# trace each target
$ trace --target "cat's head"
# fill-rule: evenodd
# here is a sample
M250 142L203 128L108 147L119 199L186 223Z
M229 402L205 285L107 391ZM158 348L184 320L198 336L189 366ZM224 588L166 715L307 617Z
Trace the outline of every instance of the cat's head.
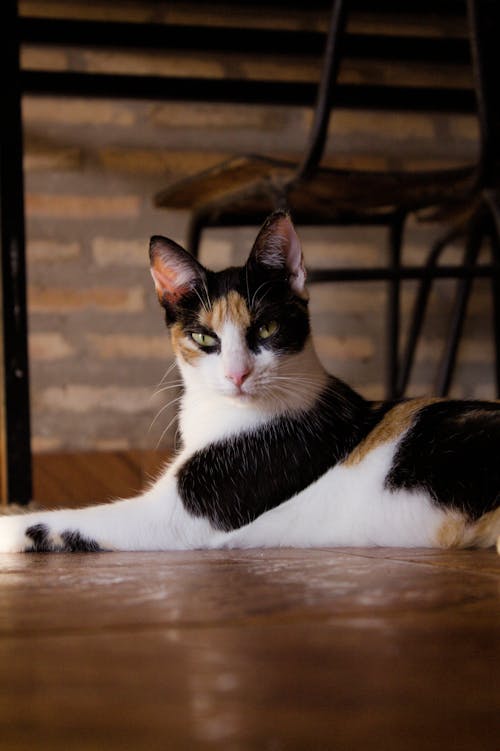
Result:
M268 219L260 231L244 267L232 267L218 273L208 270L176 243L161 236L153 236L150 247L151 270L159 300L165 311L175 353L186 383L198 385L207 390L244 402L273 398L285 401L305 376L299 366L308 342L310 330L305 285L305 272L300 242L288 214L284 212L275 212Z

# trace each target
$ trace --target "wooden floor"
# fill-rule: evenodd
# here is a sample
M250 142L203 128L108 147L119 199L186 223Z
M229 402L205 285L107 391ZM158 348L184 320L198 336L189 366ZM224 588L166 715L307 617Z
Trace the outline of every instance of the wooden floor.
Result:
M500 560L493 551L442 552L391 550L282 550L263 551L118 554L0 555L0 749L7 751L42 749L81 751L219 749L394 751L497 751L500 747Z

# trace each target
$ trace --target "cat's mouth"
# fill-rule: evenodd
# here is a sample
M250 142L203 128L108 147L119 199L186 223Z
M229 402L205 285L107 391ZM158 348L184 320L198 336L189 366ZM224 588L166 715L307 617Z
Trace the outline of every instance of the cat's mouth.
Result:
M257 394L255 389L249 384L243 384L239 386L234 386L230 389L223 391L223 395L232 401L239 404L243 404L255 401Z
M223 396L235 403L242 405L253 403L265 403L277 401L281 402L286 401L286 395L285 391L281 385L281 381L275 383L271 374L257 374L253 373L251 377L239 384L231 383L219 384L220 390Z
M230 398L239 402L247 402L252 400L255 398L255 394L251 391L248 391L242 388L237 388L231 393L226 395Z
M243 384L242 386L236 387L230 392L225 391L224 395L232 404L240 406L255 405L260 404L261 406L277 402L282 403L283 397L275 394L273 390L268 387L264 388L260 387L256 384Z

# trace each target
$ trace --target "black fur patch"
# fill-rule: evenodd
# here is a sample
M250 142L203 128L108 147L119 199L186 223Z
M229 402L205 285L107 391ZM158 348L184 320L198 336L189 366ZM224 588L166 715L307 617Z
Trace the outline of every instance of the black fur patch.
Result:
M255 286L256 294L248 300L252 316L252 324L247 332L247 341L249 349L255 352L262 348L269 348L284 353L294 353L302 350L310 332L307 302L293 294L286 279L278 279L267 283L263 281L263 287ZM278 324L278 330L270 339L260 340L257 333L261 326L275 320Z
M26 531L26 535L32 540L33 544L26 552L44 553L49 552L98 552L102 549L95 541L84 537L77 531L66 531L61 533L62 544L58 545L51 542L50 537L50 530L48 526L40 523L29 527Z
M226 531L232 530L252 521L264 512L280 504L308 486L346 456L380 419L387 406L374 413L368 403L343 383L332 377L329 384L313 409L293 417L280 417L257 429L211 445L198 452L183 465L178 473L178 488L186 510L195 516L208 518L215 528Z
M49 552L53 549L50 543L49 530L47 526L43 524L37 524L30 527L26 530L26 536L32 540L33 545L26 552Z
M64 543L63 547L63 551L68 552L100 552L101 548L96 541L84 537L77 531L65 531L61 533L61 537Z
M397 452L394 463L386 480L386 486L392 489L426 490L437 505L462 511L473 521L500 505L500 404L489 402L465 401L450 401L431 404L421 410L414 425L405 436Z

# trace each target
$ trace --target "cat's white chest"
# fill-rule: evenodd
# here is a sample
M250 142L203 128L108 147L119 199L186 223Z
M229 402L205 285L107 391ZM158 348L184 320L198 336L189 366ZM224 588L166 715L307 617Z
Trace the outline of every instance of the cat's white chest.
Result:
M244 403L239 404L237 399L233 400L212 393L208 397L201 389L196 391L192 389L184 395L180 411L180 427L186 452L191 453L215 442L220 441L253 429L265 423L269 419L264 410Z

